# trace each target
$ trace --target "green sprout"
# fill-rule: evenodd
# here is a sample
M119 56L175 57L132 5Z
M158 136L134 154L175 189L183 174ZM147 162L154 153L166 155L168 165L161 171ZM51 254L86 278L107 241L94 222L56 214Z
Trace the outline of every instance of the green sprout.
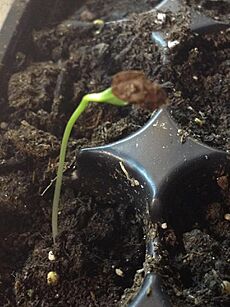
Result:
M84 111L90 102L106 103L118 106L123 106L127 105L127 102L120 99L115 96L112 92L112 88L111 87L99 93L93 93L85 95L72 115L69 120L66 126L62 140L59 159L58 169L53 201L52 214L52 232L54 244L58 233L58 213L60 198L62 182L64 167L67 148L69 138L73 127L76 121L79 117Z
M64 167L68 142L73 126L78 118L86 108L90 102L106 103L118 106L124 106L128 104L128 102L138 105L143 108L153 111L167 102L167 95L160 85L149 80L146 77L142 71L134 70L127 71L123 71L116 74L113 78L111 87L99 93L93 93L85 95L67 123L64 133L61 146L57 176L56 184L54 193L52 213L52 231L54 244L58 233L58 212Z

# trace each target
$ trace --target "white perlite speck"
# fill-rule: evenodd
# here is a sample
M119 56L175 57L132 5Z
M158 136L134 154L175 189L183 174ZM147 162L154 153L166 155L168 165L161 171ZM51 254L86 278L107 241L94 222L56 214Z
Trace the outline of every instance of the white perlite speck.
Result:
M51 261L55 261L55 259L56 259L54 254L53 251L49 251L48 255L48 259Z

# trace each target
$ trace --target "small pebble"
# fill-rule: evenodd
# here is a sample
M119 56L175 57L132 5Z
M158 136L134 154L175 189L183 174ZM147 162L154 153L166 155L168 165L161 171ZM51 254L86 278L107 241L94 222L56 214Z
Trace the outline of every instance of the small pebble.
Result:
M226 213L224 216L224 218L225 220L230 221L230 213Z
M16 292L20 290L21 286L21 283L17 280L16 279L14 286L14 288Z
M96 25L103 26L104 25L104 21L101 19L97 19L92 22Z
M194 121L197 125L202 126L205 122L205 120L202 120L196 117L194 120Z
M142 268L136 271L139 275L140 274L144 272L144 268Z
M0 124L0 128L3 130L5 130L8 126L9 125L5 122L1 122Z
M222 290L224 294L228 294L229 296L230 292L230 282L226 280L222 281L221 287L222 285Z
M94 23L98 28L99 29L95 31L95 35L96 35L100 34L104 26L104 21L101 19L97 19L93 21L93 25Z
M158 24L161 24L165 22L166 18L166 14L164 13L158 13L157 16L157 20L154 21Z
M168 225L167 227L167 223L162 223L161 226L162 229L167 229Z
M30 298L32 298L34 291L33 289L28 289L27 294L29 297Z
M149 287L146 292L147 296L150 296L152 292L152 289Z
M59 277L57 273L53 271L50 271L47 275L47 284L53 286L57 285L59 280Z
M76 180L78 179L78 174L76 170L72 172L71 176L71 180L75 181Z
M176 91L175 93L174 91L174 96L177 97L181 97L182 95L181 91Z
M51 251L49 251L48 255L48 259L51 261L55 261L56 259L54 253Z
M117 268L116 267L115 272L118 276L123 277L124 275L123 271L121 269Z
M169 49L173 48L179 44L181 42L177 40L173 40L175 41L168 41L168 47ZM179 98L181 96L181 92L180 94Z

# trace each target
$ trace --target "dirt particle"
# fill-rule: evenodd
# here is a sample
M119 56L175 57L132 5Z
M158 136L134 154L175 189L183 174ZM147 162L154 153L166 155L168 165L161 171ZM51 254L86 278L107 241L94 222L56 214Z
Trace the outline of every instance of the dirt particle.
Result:
M54 271L50 271L47 275L47 284L51 286L54 286L58 284L59 280L59 275Z
M0 129L5 130L6 130L6 129L8 126L9 125L5 122L1 122L0 125Z
M227 191L229 186L228 176L222 176L217 178L217 183L219 186L223 191Z
M119 277L124 277L124 273L121 269L117 268L115 270L116 275L121 276Z
M224 294L228 294L229 296L230 292L230 282L226 280L225 280L223 281L222 282L222 290Z
M200 118L196 117L194 120L195 123L199 126L203 126L205 122L205 120L201 120Z
M226 213L224 216L224 218L225 220L230 221L230 213Z
M161 24L165 22L166 18L167 17L165 13L158 13L157 16L157 23L160 23Z
M149 296L152 294L152 289L149 287L146 291L146 295Z
M55 255L54 255L53 251L49 251L48 256L49 261L55 261L56 259Z
M31 299L32 295L33 297L34 291L33 289L30 289L28 290L27 291L28 298L29 296Z

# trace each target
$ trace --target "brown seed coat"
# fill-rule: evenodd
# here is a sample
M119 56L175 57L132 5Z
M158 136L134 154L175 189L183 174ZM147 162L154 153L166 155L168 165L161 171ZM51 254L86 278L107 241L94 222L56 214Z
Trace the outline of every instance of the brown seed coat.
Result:
M167 96L165 92L162 87L158 84L147 79L142 71L132 70L127 71L123 71L118 73L113 77L112 84L112 91L115 96L122 100L126 101L130 103L137 104L144 108L152 111L159 107L167 102Z

